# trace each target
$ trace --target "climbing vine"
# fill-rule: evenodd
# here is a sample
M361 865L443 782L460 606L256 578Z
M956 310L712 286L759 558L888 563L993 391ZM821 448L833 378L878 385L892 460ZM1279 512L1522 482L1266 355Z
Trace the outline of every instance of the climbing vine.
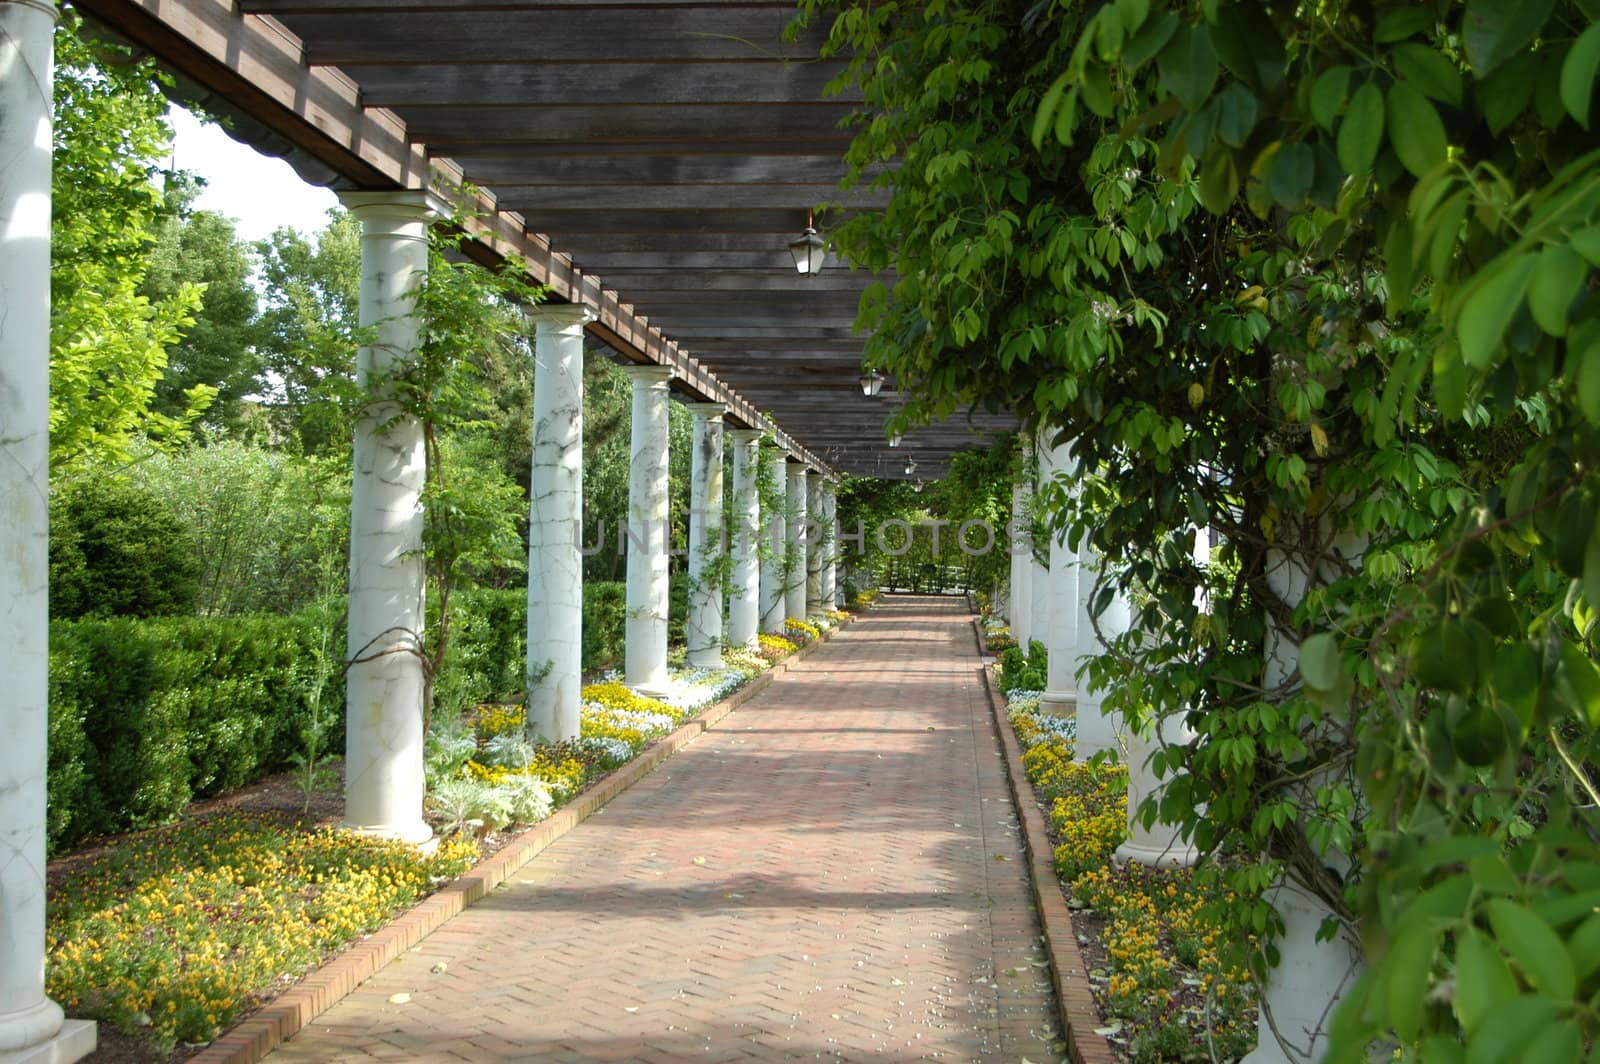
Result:
M868 359L908 389L907 422L934 421L967 402L1011 410L1072 444L1084 475L1040 492L1058 527L1106 559L1091 613L1121 592L1135 600L1134 626L1088 674L1115 687L1107 703L1131 718L1181 716L1194 738L1161 750L1155 766L1171 778L1158 812L1183 827L1241 899L1224 914L1242 931L1272 932L1278 920L1262 891L1286 876L1306 885L1361 936L1371 968L1345 996L1333 1056L1353 1060L1383 1038L1417 1048L1424 1059L1497 1058L1511 1045L1550 1060L1573 1060L1600 1030L1590 999L1600 986L1595 759L1600 690L1592 632L1600 597L1600 302L1600 145L1590 126L1600 43L1596 5L1569 1L1304 5L1251 2L810 3L809 17L832 17L832 39L864 101L849 158L857 178L893 191L883 212L854 215L832 234L852 262L896 275L862 299ZM1193 548L1206 529L1218 540L1203 563ZM1275 958L1270 944L1254 961L1263 976Z

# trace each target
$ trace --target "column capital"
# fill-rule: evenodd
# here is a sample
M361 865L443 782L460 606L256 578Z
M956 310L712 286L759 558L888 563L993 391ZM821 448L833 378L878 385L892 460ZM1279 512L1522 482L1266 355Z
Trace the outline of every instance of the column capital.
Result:
M447 204L440 196L428 190L412 189L394 189L396 190L344 191L337 194L344 207L360 218L388 218L405 222L422 221L429 222L449 213Z
M53 22L59 19L60 10L58 4L52 0L0 0L0 4L8 4L15 6L34 9L49 16Z
M720 420L727 412L727 404L718 402L696 402L683 404L686 410L698 419L713 420Z
M736 443L758 443L765 434L760 429L744 428L729 428L729 434Z
M645 365L630 365L622 367L623 371L633 382L635 387L646 387L658 384L664 385L672 379L673 373L672 367L654 364Z
M597 320L598 315L593 309L584 304L542 304L524 308L524 320L535 327L546 327L554 329L581 328L587 324Z

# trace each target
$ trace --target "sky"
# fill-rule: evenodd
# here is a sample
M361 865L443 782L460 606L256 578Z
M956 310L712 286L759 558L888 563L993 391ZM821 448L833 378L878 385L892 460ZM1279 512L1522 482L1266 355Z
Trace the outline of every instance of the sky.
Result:
M336 196L330 190L306 184L288 164L234 141L215 124L202 123L182 108L172 107L169 116L175 132L173 155L174 167L196 173L209 182L195 205L200 209L210 210L235 219L238 237L245 242L264 239L281 226L291 226L310 235L325 226L327 209L339 205Z

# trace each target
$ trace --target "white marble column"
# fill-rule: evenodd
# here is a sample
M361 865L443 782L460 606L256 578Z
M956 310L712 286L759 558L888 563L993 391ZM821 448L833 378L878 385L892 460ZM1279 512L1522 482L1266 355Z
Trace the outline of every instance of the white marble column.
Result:
M1035 544L1031 546L1029 560L1030 614L1027 624L1028 640L1048 644L1051 630L1052 606L1048 544ZM1037 510L1039 506L1038 497L1049 472L1049 448L1034 439L1031 443L1034 457L1031 496L1032 507ZM1030 645L1025 643L1023 646L1025 653Z
M686 626L687 664L699 668L720 669L723 634L722 583L726 566L720 563L727 553L723 516L723 442L725 405L720 403L688 404L693 417L693 451L691 467L691 497L689 531L689 596Z
M760 566L758 539L761 529L761 515L758 482L761 432L750 429L732 429L731 433L733 452L733 501L731 546L732 552L728 607L728 644L734 647L750 647L756 645L760 618Z
M1126 597L1120 593L1113 594L1099 618L1091 618L1089 608L1100 567L1100 558L1086 542L1080 551L1077 601L1075 605L1077 637L1076 644L1068 653L1073 662L1105 653L1107 642L1127 632L1131 622L1131 607ZM1104 711L1105 690L1086 683L1077 690L1075 760L1082 762L1105 750L1116 751L1119 760L1128 757L1120 718Z
M1244 1064L1309 1064L1322 1058L1327 1047L1330 1019L1342 995L1359 974L1362 964L1362 949L1351 928L1342 924L1331 941L1317 941L1322 922L1336 916L1325 901L1292 878L1282 879L1265 894L1285 924L1285 932L1277 941L1280 963L1269 971L1261 997L1257 1048L1243 1058ZM1298 672L1299 647L1294 638L1268 621L1263 686L1269 690L1285 683ZM1268 552L1265 577L1272 590L1291 607L1303 601L1309 586L1309 572L1303 564L1278 552ZM1360 547L1338 540L1333 548L1359 567ZM1350 859L1341 853L1322 854L1327 863L1347 872ZM1308 780L1301 796L1306 809L1313 805L1312 793L1325 778Z
M627 547L624 682L643 694L662 694L667 680L669 505L668 494L669 396L670 366L626 366L625 371L633 382Z
M413 362L420 344L421 325L412 297L425 278L428 264L428 195L422 191L346 192L340 199L361 224L360 325L374 331L374 342L358 350L357 381L370 397L355 430L350 545L347 694L345 828L415 843L429 839L431 830L422 818L425 677L421 653L424 618L423 516L424 446L421 423L390 400L393 376Z
M808 506L807 469L798 463L788 466L786 543L787 551L787 563L785 571L785 618L806 620L807 581L809 544L807 534Z
M1166 781L1158 778L1150 764L1151 757L1167 745L1183 745L1194 737L1180 716L1171 716L1161 721L1146 720L1140 728L1125 727L1124 732L1128 767L1127 790L1128 836L1115 855L1120 862L1135 861L1149 866L1188 867L1197 862L1200 853L1190 844L1185 842L1176 826L1158 821L1147 830L1138 809L1146 797L1158 795ZM1209 563L1209 531L1200 528L1196 533L1192 554L1198 568L1204 571ZM1203 613L1208 607L1203 585L1195 593L1195 606Z
M822 590L822 573L825 551L823 526L825 519L824 491L826 482L819 473L812 473L807 478L807 519L805 523L806 562L804 588L805 612L808 617L825 609Z
M595 315L582 305L550 305L529 312L535 331L532 454L530 489L526 679L527 697L527 732L531 738L552 741L576 739L580 733L582 666L583 588L580 532L583 508L583 328Z
M1006 617L1012 636L1026 654L1032 632L1032 580L1031 503L1032 495L1029 471L1032 460L1032 440L1023 436L1023 470L1013 486L1010 547L1010 581Z
M819 608L823 610L837 610L838 585L837 576L837 565L839 553L836 484L829 480L821 480L821 498L822 512L819 524L824 539L820 546L821 555L820 598Z
M785 560L787 548L787 480L785 471L786 461L782 451L774 448L763 448L761 459L761 477L766 486L766 497L763 501L759 586L760 602L760 628L762 633L780 635L785 634L786 605L785 582Z
M33 1061L75 1061L96 1048L95 1027L84 1021L64 1021L62 1009L45 994L47 730L48 714L48 461L52 93L54 2L0 2L0 427L0 501L0 673L7 687L0 752L0 1058Z
M1040 703L1041 712L1059 715L1071 715L1075 710L1078 694L1074 675L1078 654L1078 624L1079 570L1077 553L1067 545L1062 529L1066 515L1053 514L1048 548L1050 562L1047 594L1050 600L1050 623L1045 640L1048 652L1047 685ZM1040 447L1041 485L1059 481L1069 483L1075 478L1076 464L1067 443L1053 448Z

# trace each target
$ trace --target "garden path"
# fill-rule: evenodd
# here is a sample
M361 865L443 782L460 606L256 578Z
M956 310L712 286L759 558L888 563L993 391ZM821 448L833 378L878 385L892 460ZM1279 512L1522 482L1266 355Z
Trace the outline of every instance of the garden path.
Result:
M630 1061L824 1059L1052 1060L1059 1035L1019 834L985 697L970 620L958 599L892 595L654 773L544 851L488 897L460 914L273 1053L274 1064L334 1061Z

